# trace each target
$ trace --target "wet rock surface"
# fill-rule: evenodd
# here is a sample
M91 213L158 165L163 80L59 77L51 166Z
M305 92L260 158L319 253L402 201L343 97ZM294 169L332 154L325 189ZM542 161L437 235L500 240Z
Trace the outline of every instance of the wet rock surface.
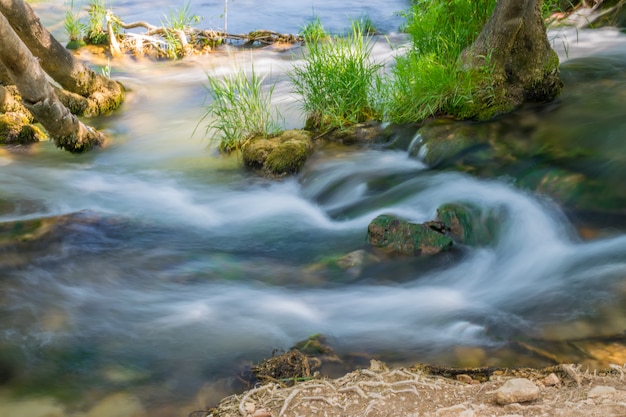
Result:
M379 248L388 254L393 255L418 256L421 255L433 255L449 249L453 246L453 240L443 233L445 226L438 222L431 222L423 224L417 224L409 222L392 215L380 215L371 222L368 227L368 240L372 246Z

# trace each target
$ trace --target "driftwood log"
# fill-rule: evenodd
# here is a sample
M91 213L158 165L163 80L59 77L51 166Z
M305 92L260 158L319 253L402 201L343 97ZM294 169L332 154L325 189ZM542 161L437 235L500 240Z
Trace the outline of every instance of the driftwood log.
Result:
M161 26L156 26L144 21L139 21L128 23L123 22L116 16L109 12L107 16L107 28L110 52L114 57L123 54L139 55L150 55L157 58L166 57L172 57L172 38L177 40L175 56L179 57L209 51L227 41L235 41L243 47L251 47L256 44L262 46L280 43L294 44L304 41L301 35L285 34L269 30L257 30L244 34L236 34L213 30L203 30L189 27L184 29L173 29ZM115 27L127 30L141 28L146 30L142 33L127 32L121 35L115 33Z

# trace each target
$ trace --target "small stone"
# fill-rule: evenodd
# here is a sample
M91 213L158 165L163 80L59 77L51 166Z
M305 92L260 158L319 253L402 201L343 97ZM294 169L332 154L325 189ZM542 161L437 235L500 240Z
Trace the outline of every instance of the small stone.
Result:
M265 409L257 409L252 416L253 417L272 417L271 413L269 410Z
M561 384L561 380L556 374L552 373L548 375L548 376L544 378L543 383L547 386L560 386Z
M588 398L595 398L612 396L612 395L616 394L617 390L613 387L607 386L596 386L590 390L588 394Z
M136 397L127 393L115 393L106 397L100 401L87 413L87 417L107 417L111 416L122 417L146 417L147 414L140 400Z
M246 412L251 414L255 412L256 411L256 407L255 403L251 402L247 402L244 404L244 408Z
M456 380L467 384L472 384L473 380L472 377L466 374L458 374L460 375L456 375Z
M375 372L384 372L389 370L387 366L382 362L375 359L371 359L370 362L369 370Z
M538 399L540 392L538 387L534 383L527 379L523 378L516 378L506 381L502 387L495 391L496 395L496 402L501 405L505 405L509 404L534 401Z
M450 407L441 408L436 411L436 417L474 417L475 413L462 404L458 404Z

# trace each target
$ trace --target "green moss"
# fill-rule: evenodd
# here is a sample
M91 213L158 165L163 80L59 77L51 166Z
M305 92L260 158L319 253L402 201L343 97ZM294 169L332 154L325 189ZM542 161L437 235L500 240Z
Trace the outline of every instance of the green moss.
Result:
M437 209L437 219L445 225L449 229L449 234L456 242L472 246L477 246L486 245L492 242L495 234L495 229L498 222L494 216L484 213L477 207L470 204L450 203L442 206Z
M290 174L298 172L303 165L311 151L311 147L307 143L297 142L287 142L279 145L270 153L265 161L264 166L265 169L272 174L277 175Z
M368 227L368 239L372 246L383 249L387 253L392 254L409 256L426 255L432 255L450 249L453 245L453 240L449 237L437 231L425 224L417 224L411 223L392 215L380 215L371 222Z
M279 176L296 173L301 169L309 155L313 152L313 145L310 132L300 130L287 130L272 138L258 137L251 139L245 146L242 153L244 164L249 167L258 168L262 168L265 172L271 176Z
M66 44L66 48L72 50L76 50L86 45L86 43L82 40L71 40Z
M5 113L0 115L0 144L28 144L37 142L46 138L45 133L35 126L30 124L31 121L29 117L20 113L10 112L12 113Z
M245 166L256 168L262 168L267 158L277 145L276 142L264 137L256 137L258 138L253 138L247 143L243 149L242 155L243 161Z

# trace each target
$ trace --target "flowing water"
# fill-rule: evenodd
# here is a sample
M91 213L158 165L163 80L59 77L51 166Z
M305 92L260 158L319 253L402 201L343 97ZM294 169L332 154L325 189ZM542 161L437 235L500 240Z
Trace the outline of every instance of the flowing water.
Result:
M259 50L252 53L224 54L172 63L113 62L113 75L129 88L128 100L119 113L96 122L113 138L107 148L74 157L44 142L26 150L0 151L0 222L64 216L42 242L27 239L0 246L0 415L7 417L61 415L124 416L141 408L156 416L184 415L232 392L236 370L318 332L327 336L338 353L354 358L375 356L395 363L425 361L461 364L467 352L495 352L491 358L478 354L478 364L505 365L537 364L529 356L509 348L511 340L593 337L623 332L626 321L621 307L626 288L626 224L618 222L595 230L595 239L582 240L577 225L548 197L518 189L507 179L478 179L465 174L430 170L404 149L361 149L330 147L318 151L299 176L279 181L264 180L240 168L236 159L216 156L212 143L195 127L203 114L205 73L228 73L235 66L251 66L278 82L274 99L291 127L302 125L296 98L290 94L286 73L298 55ZM626 86L626 36L611 29L594 32L558 32L552 36L563 57L565 75L570 79L556 111L540 113L533 121L539 129L581 146L596 146L606 153L601 173L620 190L623 175ZM328 259L366 248L366 225L380 213L395 213L417 223L433 219L440 204L467 201L498 217L498 233L492 244L433 260L383 260L341 272L328 266ZM230 4L229 27L244 32L261 26L293 33L315 11L337 31L349 24L349 17L367 13L389 31L399 24L394 13L409 5L401 0L374 7L373 2L273 2L237 1ZM170 2L122 2L114 6L126 20L159 18ZM60 4L37 4L45 23L58 30L64 11ZM193 9L204 16L219 16L223 2L206 2ZM376 59L390 61L393 52L382 39L373 51ZM24 399L39 395L38 410L26 412ZM0 244L15 232L0 229Z

